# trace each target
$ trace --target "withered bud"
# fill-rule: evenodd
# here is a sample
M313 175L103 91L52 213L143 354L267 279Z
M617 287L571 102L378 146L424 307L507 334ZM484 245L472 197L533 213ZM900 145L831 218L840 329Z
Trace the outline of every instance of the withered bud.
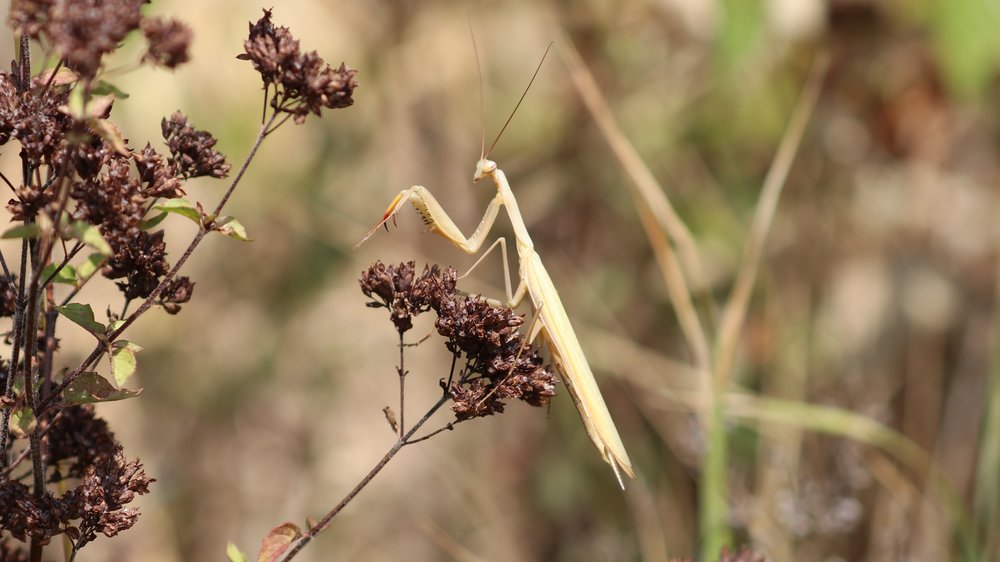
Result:
M176 19L148 18L142 21L142 29L148 43L148 49L142 61L172 69L190 60L188 51L193 35L191 29L184 23Z
M227 176L231 166L225 162L225 156L213 149L217 141L211 134L206 131L198 130L189 125L185 116L179 112L175 112L169 119L165 118L161 121L161 128L162 134L172 155L168 160L168 164L174 169L178 177L189 178L207 176L218 178L223 178Z

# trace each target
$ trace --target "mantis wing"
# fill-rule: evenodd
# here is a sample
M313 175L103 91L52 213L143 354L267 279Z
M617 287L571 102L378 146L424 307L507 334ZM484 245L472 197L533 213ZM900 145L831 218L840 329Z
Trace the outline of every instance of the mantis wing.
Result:
M553 361L573 399L579 414L592 441L604 459L614 471L623 488L621 473L634 478L634 471L618 432L556 290L538 255L534 254L528 263L525 273L528 280L528 289L535 307L540 310L540 329L549 348Z

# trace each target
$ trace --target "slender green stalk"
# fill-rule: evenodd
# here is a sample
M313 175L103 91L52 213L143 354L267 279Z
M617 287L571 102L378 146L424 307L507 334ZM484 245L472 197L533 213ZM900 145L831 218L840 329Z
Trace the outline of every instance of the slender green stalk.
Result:
M974 512L980 537L981 559L987 561L995 561L1000 559L998 529L998 502L1000 502L1000 308L994 312L994 322L992 338L992 354L985 398L985 409L982 430L980 436L980 451L976 468L975 483ZM1000 284L996 293L1000 296Z
M723 547L728 546L731 540L728 517L727 470L727 450L728 444L726 431L725 406L722 400L715 400L712 405L707 421L707 447L701 470L701 489L699 499L700 555L703 560L714 560Z

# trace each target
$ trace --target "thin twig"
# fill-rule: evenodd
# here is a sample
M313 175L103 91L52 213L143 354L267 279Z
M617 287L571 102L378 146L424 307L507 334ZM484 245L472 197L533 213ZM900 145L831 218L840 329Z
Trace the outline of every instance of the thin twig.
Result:
M17 458L7 467L0 470L0 481L6 480L16 467L27 458L30 453L30 448L25 448L19 453ZM41 436L44 437L49 431L52 426L52 423L48 423L42 431ZM63 413L57 412L52 421L54 422L57 417Z
M15 187L6 176L6 175L1 172L0 173L0 180L1 180L11 189L12 193L16 194L16 189Z
M2 266L3 273L8 279L12 278L7 262L1 249L0 251L0 266Z
M293 559L312 539L326 528L332 519L370 483L373 479L403 447L409 444L408 440L424 425L434 413L450 399L450 394L445 391L439 399L409 431L393 445L383 457L341 501L316 524L303 535L282 560L282 562L287 562Z
M60 59L55 67L52 69L47 81L39 95L39 98L44 98L52 84L58 72L62 66L65 60Z
M460 422L450 422L439 429L435 430L424 436L414 439L407 440L403 445L412 445L429 439L442 432L447 431L453 430L456 423Z
M35 415L36 424L29 437L33 471L33 492L36 498L45 496L45 468L43 464L41 445L42 413L37 406L42 396L36 397L34 369L32 365L36 353L37 337L37 324L40 312L41 275L45 266L50 260L55 241L58 237L59 227L69 194L69 181L63 181L59 187L58 207L52 226L52 231L43 236L39 242L39 250L28 285L29 295L25 304L26 322L23 338L24 344L24 385L27 408ZM39 364L40 374L44 366Z
M17 373L25 312L25 278L27 270L27 259L30 245L27 239L22 239L22 246L20 268L20 274L18 280L18 297L15 313L13 330L14 334L4 396L5 401L9 402L13 396L13 383ZM18 66L18 74L15 78L16 86L21 94L27 91L30 80L30 54L29 37L22 33L19 37ZM9 424L12 408L4 408L0 421L0 468L7 467L7 446L9 435ZM22 152L21 159L22 179L25 186L29 183L31 175L30 163L26 154ZM36 557L32 547L32 559ZM37 557L41 557L39 549Z
M77 241L73 248L66 254L61 262L46 279L42 282L41 287L44 288L48 286L65 267L69 262L84 246L81 242Z
M63 300L59 306L65 306L73 300L80 291L105 265L109 261L111 256L104 256L101 262L97 264L89 275L82 279L77 279L77 284Z
M399 386L399 438L402 439L405 431L405 383L406 373L403 369L404 359L404 353L403 332L399 331L399 348L400 360L398 372Z
M22 239L20 270L18 281L18 293L13 324L13 339L4 395L5 402L10 402L13 398L13 385L18 369L25 311L25 288L24 277L26 276L28 244L26 239ZM7 466L7 447L9 435L9 425L12 409L8 407L3 409L0 421L0 468Z

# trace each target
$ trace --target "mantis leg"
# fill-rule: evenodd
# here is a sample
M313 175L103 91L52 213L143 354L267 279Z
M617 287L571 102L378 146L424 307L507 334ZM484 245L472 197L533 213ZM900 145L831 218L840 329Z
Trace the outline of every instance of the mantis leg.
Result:
M377 231L379 227L386 226L389 219L394 219L395 215L409 202L413 205L429 227L431 231L445 238L468 254L473 254L478 251L494 223L503 200L499 193L491 200L479 225L469 237L464 236L461 231L444 210L428 189L421 186L414 186L400 192L389 206L382 220L371 229L356 247L361 245Z
M506 242L504 237L500 237L488 248L486 249L476 261L459 279L467 277L499 244L501 250L507 303L512 303L513 299L513 294L511 288L511 284L509 262L507 251ZM517 305L509 304L512 308Z
M525 279L521 278L517 290L512 293L509 262L506 245L506 241L504 237L500 237L488 248L482 254L476 261L460 278L466 277L499 245L501 249L503 263L505 286L507 301L506 305L513 309L519 306L527 292L528 287Z

